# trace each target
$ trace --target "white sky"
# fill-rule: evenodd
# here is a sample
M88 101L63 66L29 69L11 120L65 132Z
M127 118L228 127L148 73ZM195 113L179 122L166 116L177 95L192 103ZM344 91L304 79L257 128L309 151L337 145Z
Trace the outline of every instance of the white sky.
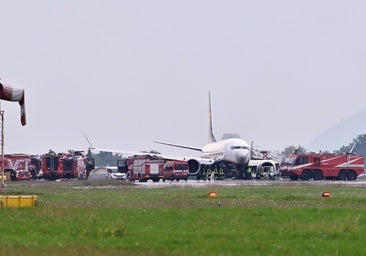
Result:
M101 1L81 0L49 1L45 0L23 1L1 2L0 28L2 39L0 45L0 73L1 81L26 90L27 126L21 127L18 103L2 101L1 106L5 113L5 153L44 153L51 149L59 152L71 149L85 149L89 146L83 135L84 131L96 147L135 150L157 150L167 153L183 151L152 143L157 140L201 147L208 142L208 91L211 91L215 135L218 139L225 133L239 133L243 139L269 149L281 150L288 145L305 145L330 126L365 108L366 76L366 1L313 0L295 1L291 0L227 1L201 0L167 1Z

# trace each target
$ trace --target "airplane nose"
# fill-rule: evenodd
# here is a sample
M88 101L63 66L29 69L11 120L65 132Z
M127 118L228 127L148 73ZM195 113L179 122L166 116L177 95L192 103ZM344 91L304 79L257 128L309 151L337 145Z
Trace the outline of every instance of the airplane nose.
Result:
M249 151L247 150L240 150L236 152L236 159L239 164L245 164L249 162Z

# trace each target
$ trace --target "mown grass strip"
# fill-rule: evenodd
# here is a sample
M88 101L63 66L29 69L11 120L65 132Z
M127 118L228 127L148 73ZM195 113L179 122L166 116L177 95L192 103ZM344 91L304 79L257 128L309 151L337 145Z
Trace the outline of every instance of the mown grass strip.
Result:
M363 235L366 231L366 196L362 188L352 188L341 186L281 186L255 187L251 186L186 188L160 188L154 189L138 188L116 184L112 186L99 186L76 182L77 186L61 182L54 186L50 183L13 183L8 185L7 193L35 194L39 196L39 206L31 208L1 208L0 237L2 254L13 255L52 255L219 255L334 255L363 255ZM325 189L332 191L331 198L322 198L321 193ZM218 198L209 198L208 193L213 190L217 191Z

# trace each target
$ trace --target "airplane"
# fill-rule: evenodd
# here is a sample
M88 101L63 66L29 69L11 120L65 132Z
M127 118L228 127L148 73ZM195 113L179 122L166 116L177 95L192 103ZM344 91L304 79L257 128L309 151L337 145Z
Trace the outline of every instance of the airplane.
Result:
M216 141L213 131L212 113L211 102L211 96L209 91L209 139L208 143L201 148L194 147L170 143L156 141L154 142L163 145L181 148L203 152L200 158L184 158L183 160L188 161L190 173L190 175L196 175L199 173L201 165L209 166L212 165L215 167L219 168L226 164L235 165L237 168L242 170L244 168L248 165L250 158L250 151L249 144L245 140L238 138L229 138L218 141Z
M217 142L213 132L212 112L211 107L211 96L209 91L209 130L208 143L201 148L157 141L154 141L154 143L197 151L202 153L200 157L180 157L161 154L157 154L150 152L135 152L116 150L97 149L92 146L88 138L84 134L90 146L90 149L107 152L112 152L130 155L155 155L167 160L180 160L187 161L189 168L189 174L198 178L207 178L209 174L213 173L214 171L219 172L221 176L239 179L252 179L251 175L248 171L249 167L259 169L266 166L276 168L276 162L270 159L259 160L250 158L253 152L248 143L237 136L230 136Z

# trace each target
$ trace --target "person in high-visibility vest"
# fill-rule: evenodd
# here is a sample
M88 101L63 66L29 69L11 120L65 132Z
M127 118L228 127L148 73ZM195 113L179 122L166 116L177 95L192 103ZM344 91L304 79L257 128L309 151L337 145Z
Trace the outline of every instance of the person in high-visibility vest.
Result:
M260 177L263 178L264 176L264 168L262 165L260 172Z
M248 177L253 178L252 175L252 171L251 167L248 167L247 171L248 175Z

